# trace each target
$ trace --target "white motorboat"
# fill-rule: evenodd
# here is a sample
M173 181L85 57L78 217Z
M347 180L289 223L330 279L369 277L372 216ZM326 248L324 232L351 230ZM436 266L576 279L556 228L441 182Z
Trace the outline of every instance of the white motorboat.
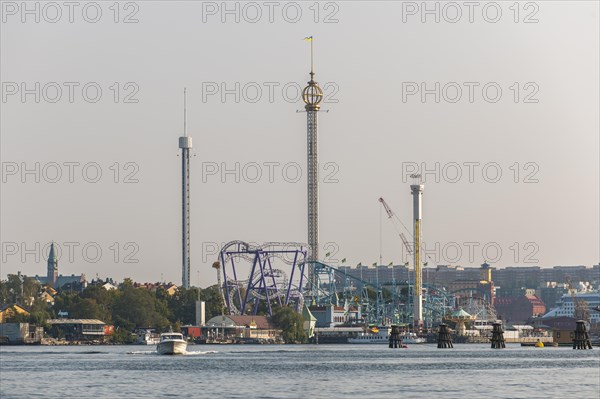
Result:
M381 327L375 332L366 332L362 333L357 336L352 338L348 338L348 343L353 344L380 344L389 343L390 328L385 327Z
M405 344L415 344L426 343L426 339L422 337L418 337L414 332L405 332L400 335L401 341Z
M163 355L168 355L185 354L187 351L187 343L184 338L182 334L173 332L167 332L160 335L160 341L157 345L157 353Z

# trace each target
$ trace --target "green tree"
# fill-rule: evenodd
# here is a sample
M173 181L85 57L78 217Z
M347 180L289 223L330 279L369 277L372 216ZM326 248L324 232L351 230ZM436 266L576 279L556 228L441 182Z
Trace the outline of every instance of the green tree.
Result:
M24 277L22 286L23 298L25 302L29 305L33 302L32 299L33 297L34 299L40 294L41 286L39 282L33 278L28 277Z
M200 299L200 294L197 288L194 287L189 289L182 288L170 297L168 298L169 318L172 323L179 322L183 324L195 324L195 319L196 301Z
M36 298L33 303L30 310L29 322L38 326L44 326L49 318L51 318L51 313L49 304L40 298Z
M0 305L7 304L10 302L10 293L9 288L6 281L2 280L4 281L0 281Z
M217 285L213 285L204 289L200 293L200 299L206 302L206 306L205 310L206 314L206 319L208 320L213 317L223 314L224 309L224 305L221 294Z
M155 300L156 298L155 306L155 310L162 316L169 320L173 320L174 318L172 311L169 304L170 299L170 295L168 293L163 287L159 287L155 292Z
M94 299L88 298L83 298L76 296L73 305L70 310L69 315L71 318L80 319L102 319L102 309Z
M110 338L110 342L118 344L129 344L133 343L135 339L131 331L134 328L117 327Z
M81 297L85 299L89 299L95 301L97 318L107 323L112 323L112 309L120 291L114 290L106 290L100 286L90 285L82 292Z
M58 315L58 312L67 312L70 318L71 317L74 310L75 310L80 299L78 293L71 293L67 291L62 291L54 297L54 302L53 310L55 315Z
M274 310L273 315L271 320L275 326L282 330L282 337L285 343L305 343L307 339L306 333L304 330L304 319L302 315L290 307L283 306L285 307L276 307Z
M22 288L23 281L21 280L21 276L13 274L7 274L6 287L8 294L8 303L16 303L22 305L23 293Z
M137 328L151 327L161 329L166 328L169 323L168 319L157 310L160 305L157 300L155 294L147 290L124 285L123 292L116 300L113 310L113 316L116 326L127 327L132 323Z
M128 277L123 280L124 281L120 284L120 288L123 289L128 288L132 288L133 286L133 280L130 278Z

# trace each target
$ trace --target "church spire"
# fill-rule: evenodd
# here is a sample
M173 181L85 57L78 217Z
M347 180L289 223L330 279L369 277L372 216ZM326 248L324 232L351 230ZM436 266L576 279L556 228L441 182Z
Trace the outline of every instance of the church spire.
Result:
M52 242L50 248L49 254L47 262L47 279L46 284L50 285L54 288L59 288L57 287L58 277L58 262L55 249L54 242Z
M48 262L53 262L55 265L57 262L57 258L55 250L54 242L52 242L51 245L50 249L49 254Z

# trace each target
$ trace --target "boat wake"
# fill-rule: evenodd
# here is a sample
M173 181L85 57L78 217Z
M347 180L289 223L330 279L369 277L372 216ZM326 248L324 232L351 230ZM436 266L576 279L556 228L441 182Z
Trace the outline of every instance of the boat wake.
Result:
M131 351L126 353L129 355L154 355L158 353L155 351Z
M199 355L214 354L218 353L218 351L188 351L183 355L190 356Z
M200 355L215 354L219 352L217 351L187 351L182 355L187 356L195 356ZM158 351L153 350L155 351L132 351L126 353L129 355L159 355Z

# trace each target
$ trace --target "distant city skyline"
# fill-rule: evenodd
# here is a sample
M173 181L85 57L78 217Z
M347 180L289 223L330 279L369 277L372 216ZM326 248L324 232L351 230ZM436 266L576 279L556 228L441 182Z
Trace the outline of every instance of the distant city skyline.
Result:
M102 19L93 24L76 12L73 21L48 22L49 14L40 14L40 21L4 10L0 44L2 92L0 151L2 171L0 206L2 254L0 279L13 272L45 275L49 242L57 242L59 273L149 281L181 282L181 159L175 143L182 131L182 88L187 87L188 133L195 138L191 157L191 285L208 286L217 283L213 264L220 245L236 239L251 242L306 242L306 117L298 91L310 78L309 51L303 37L315 37L315 70L324 94L319 120L319 224L320 254L325 263L351 265L410 261L396 229L377 201L382 196L406 226L411 227L410 173L424 173L423 240L432 264L477 266L487 260L493 267L522 266L595 265L600 261L599 4L594 2L542 2L536 15L524 9L517 15L507 2L498 21L477 9L470 24L466 8L456 24L440 5L439 20L399 3L342 2L315 10L301 3L301 18L294 23L290 3L280 4L269 23L269 9L262 9L262 19L253 24L251 10L245 6L229 15L212 2L192 3L140 2L137 10L124 9L117 15L103 3Z

